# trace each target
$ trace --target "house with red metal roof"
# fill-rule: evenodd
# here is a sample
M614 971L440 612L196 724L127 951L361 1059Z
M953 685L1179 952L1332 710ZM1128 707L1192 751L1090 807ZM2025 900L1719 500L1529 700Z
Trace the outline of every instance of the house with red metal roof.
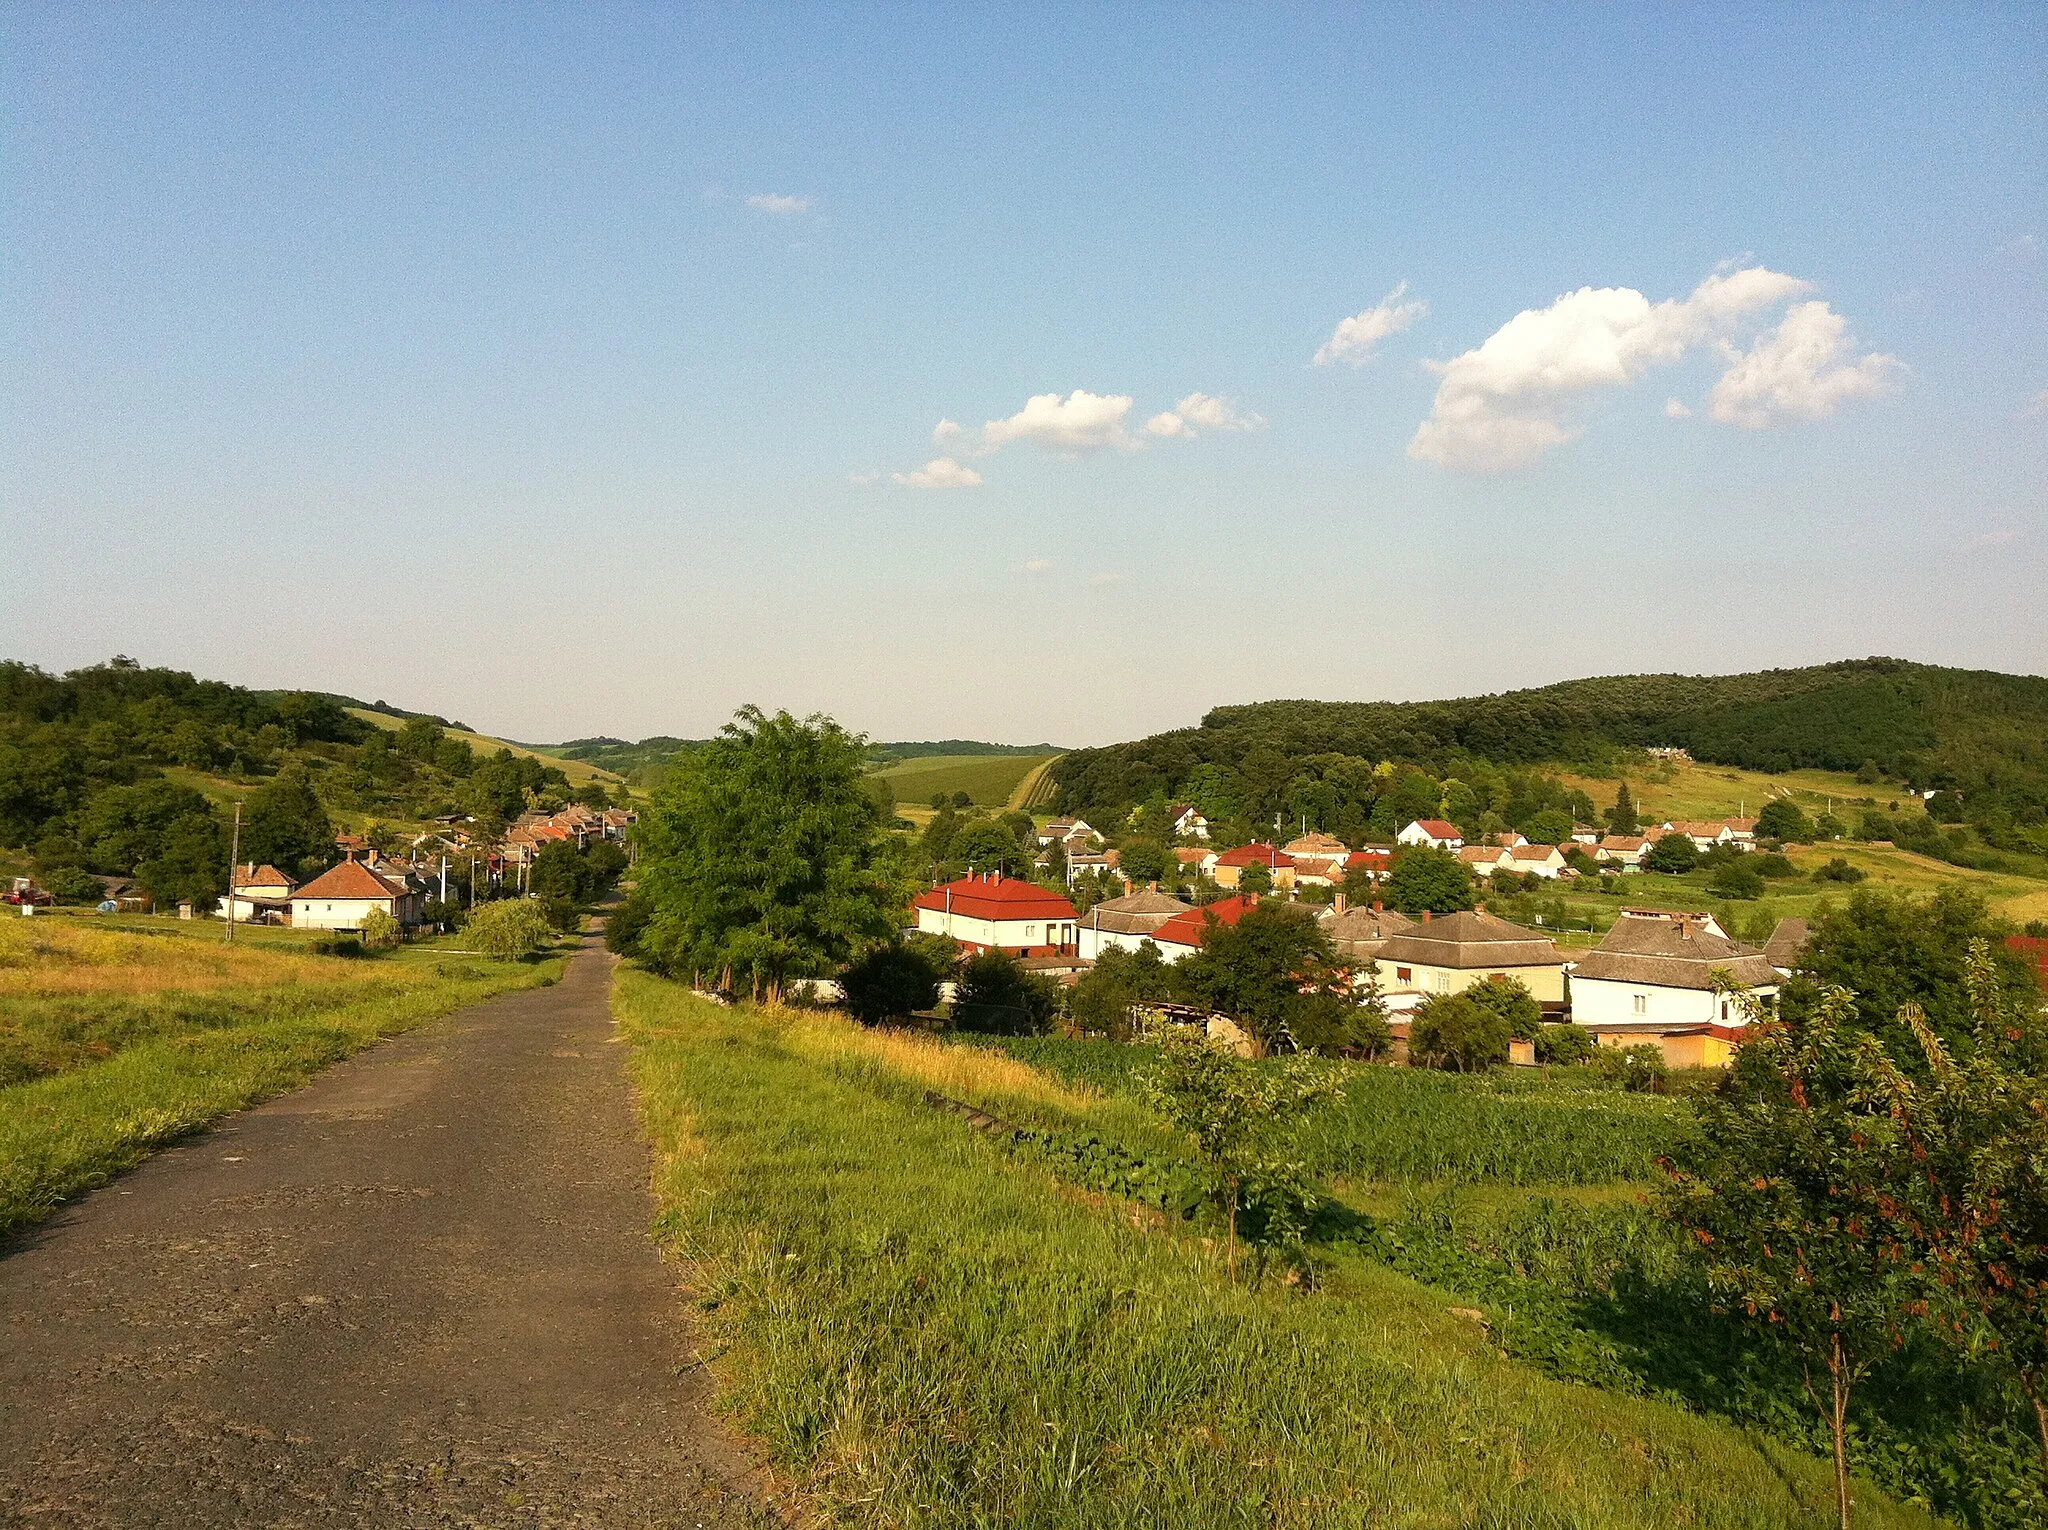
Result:
M1077 949L1078 915L1068 898L1031 882L994 873L969 875L929 890L912 901L918 931L949 936L971 951L1000 949L1025 958L1071 954Z
M1405 846L1426 845L1440 849L1456 850L1464 846L1462 832L1456 825L1442 819L1421 819L1410 823L1397 834L1397 841Z
M1273 889L1283 891L1291 889L1294 884L1296 869L1294 859L1271 844L1255 842L1223 852L1217 856L1212 874L1219 886L1233 888L1238 887L1243 871L1254 864L1265 866L1270 873Z
M1209 929L1217 925L1235 925L1259 902L1255 897L1235 896L1178 914L1151 932L1147 936L1157 947L1163 960L1171 964L1191 954L1203 945Z

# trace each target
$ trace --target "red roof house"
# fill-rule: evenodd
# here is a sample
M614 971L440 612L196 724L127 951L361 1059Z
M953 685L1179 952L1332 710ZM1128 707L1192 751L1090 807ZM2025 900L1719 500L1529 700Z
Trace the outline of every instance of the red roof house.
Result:
M1175 916L1147 936L1159 947L1163 959L1171 964L1201 947L1212 922L1222 925L1235 925L1258 903L1255 899L1236 895Z
M1274 888L1284 890L1293 886L1297 864L1293 858L1270 844L1255 842L1223 852L1217 857L1212 875L1219 885L1225 887L1237 887L1244 870L1254 864L1268 867Z
M1025 957L1064 955L1076 951L1078 917L1072 903L1064 896L1023 879L1008 878L998 873L973 874L928 890L912 901L919 931L950 936L972 951L1000 949Z

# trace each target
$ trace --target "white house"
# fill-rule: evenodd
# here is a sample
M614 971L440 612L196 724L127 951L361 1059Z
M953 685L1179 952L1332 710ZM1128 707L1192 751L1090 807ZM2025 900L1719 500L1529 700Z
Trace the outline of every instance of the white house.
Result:
M1747 1020L1734 998L1715 989L1717 976L1769 1002L1776 997L1781 976L1764 952L1731 940L1709 916L1626 909L1597 948L1578 959L1570 977L1571 1018L1607 1046L1658 1045L1674 1067L1725 1066L1739 1042Z
M1190 909L1167 920L1147 937L1155 944L1166 963L1173 964L1201 948L1212 925L1235 925L1251 909L1257 906L1257 899L1240 895L1221 899L1205 906Z
M1458 860L1480 878L1490 878L1495 871L1510 864L1510 852L1506 847L1495 846L1465 846L1456 852Z
M1564 998L1563 955L1545 935L1479 911L1462 911L1439 918L1424 917L1421 922L1387 936L1375 957L1378 978L1384 990L1413 989L1428 993L1452 993L1488 979L1512 977L1521 980L1539 1002L1561 1008Z
M1624 870L1639 870L1643 859L1653 842L1647 838L1639 836L1607 835L1599 841L1600 859L1617 864Z
M1085 847L1090 841L1100 837L1097 832L1083 820L1076 818L1057 818L1050 821L1037 832L1037 839L1042 846L1058 842L1063 843L1070 847Z
M1548 879L1556 879L1568 869L1562 851L1556 845L1523 844L1508 849L1505 853L1508 859L1502 863L1504 868L1523 874L1531 874Z
M1441 819L1422 819L1410 823L1397 834L1397 841L1404 846L1428 845L1434 848L1456 850L1464 845L1461 831L1455 825Z
M1192 806L1172 805L1168 809L1174 836L1207 840L1210 836L1210 825L1205 816Z
M1692 839L1697 850L1704 852L1722 844L1736 843L1736 835L1726 821L1696 821L1680 820L1666 823L1664 827L1667 832L1683 833Z
M1004 877L997 872L967 876L927 891L913 901L918 931L949 936L972 951L999 949L1028 957L1059 955L1071 952L1077 946L1077 916L1068 898L1025 880Z
M1192 911L1192 906L1155 890L1145 890L1095 904L1079 920L1079 955L1092 961L1108 947L1134 951L1174 917Z
M288 920L291 912L290 900L295 883L291 877L267 863L262 865L237 865L228 897L217 910L217 917L245 923Z
M382 910L406 927L423 923L424 895L398 880L387 877L353 859L343 861L291 894L291 922L297 928L360 931L364 918L373 910Z

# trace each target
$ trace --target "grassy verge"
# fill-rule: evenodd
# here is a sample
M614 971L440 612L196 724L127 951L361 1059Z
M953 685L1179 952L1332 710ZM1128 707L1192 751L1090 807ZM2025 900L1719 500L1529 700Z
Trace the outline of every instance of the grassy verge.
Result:
M716 1376L733 1415L770 1447L807 1507L832 1522L878 1525L1243 1526L1809 1526L1831 1513L1826 1469L1811 1458L1657 1401L1568 1386L1504 1358L1488 1332L1424 1287L1366 1259L1347 1259L1329 1288L1309 1294L1273 1281L1255 1290L1226 1279L1222 1251L1192 1227L1065 1186L920 1100L936 1087L1020 1120L1145 1132L1132 1104L984 1051L864 1035L832 1018L719 1009L642 973L624 972L615 996L655 1149L662 1232L696 1268ZM1862 1491L1860 1524L1931 1525L1929 1516Z
M309 956L281 941L220 944L219 931L167 922L153 932L101 929L79 921L40 919L0 926L0 1233L34 1222L65 1200L104 1182L180 1135L241 1107L302 1084L322 1067L387 1036L498 992L550 981L561 971L559 960L511 967L412 952L361 962Z

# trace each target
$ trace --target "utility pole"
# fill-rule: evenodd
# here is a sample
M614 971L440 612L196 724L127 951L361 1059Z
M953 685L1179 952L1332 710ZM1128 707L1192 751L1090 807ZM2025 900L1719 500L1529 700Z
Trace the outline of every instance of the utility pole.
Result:
M227 916L223 941L232 944L234 937L235 915L236 909L235 888L239 862L239 832L243 803L238 799L235 804L235 811L231 842L231 851L227 895Z

